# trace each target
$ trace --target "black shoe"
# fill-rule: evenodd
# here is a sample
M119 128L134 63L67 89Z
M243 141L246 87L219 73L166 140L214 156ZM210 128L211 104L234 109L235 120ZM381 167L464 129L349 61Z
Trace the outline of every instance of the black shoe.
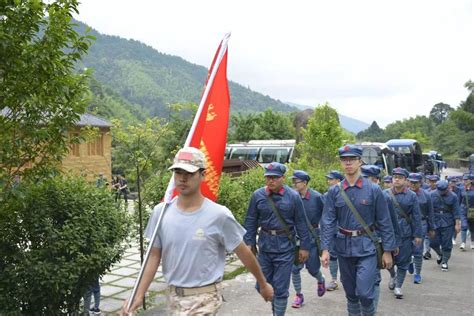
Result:
M438 254L437 259L437 263L438 265L441 264L442 260L442 256L439 256Z
M425 252L425 254L423 256L424 259L427 260L431 259L431 253L429 252Z

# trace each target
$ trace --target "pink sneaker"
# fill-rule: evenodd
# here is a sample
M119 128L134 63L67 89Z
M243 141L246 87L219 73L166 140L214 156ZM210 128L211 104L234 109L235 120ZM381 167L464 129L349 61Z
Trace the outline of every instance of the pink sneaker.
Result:
M321 281L323 282L318 282L317 291L318 296L321 297L325 294L326 291L325 280Z
M304 296L301 292L300 294L296 294L296 295L292 304L292 307L295 308L299 308L303 305L304 301Z

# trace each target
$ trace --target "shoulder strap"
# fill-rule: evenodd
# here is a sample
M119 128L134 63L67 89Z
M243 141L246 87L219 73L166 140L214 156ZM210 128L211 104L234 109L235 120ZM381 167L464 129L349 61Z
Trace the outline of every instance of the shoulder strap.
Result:
M411 224L412 222L411 218L410 218L401 206L393 193L391 189L389 189L389 192L391 199L395 205L400 211L400 214L402 218L405 218L408 224Z
M290 231L288 224L285 221L281 215L274 202L272 198L268 195L267 198L267 200L272 209L272 210L280 222L286 232L289 239L290 240L293 242L294 242L294 240L293 236Z
M310 222L305 209L304 204L303 205L303 211L304 215L308 228L312 234L314 238L317 238L316 232L314 227L312 226L311 222Z
M339 185L340 191L340 193L344 200L346 204L349 208L357 220L363 227L363 228L367 234L376 245L377 245L379 241L377 240L372 232L368 226L355 207L347 195L342 186L342 181Z
M467 192L467 190L464 190L465 206L466 204L467 209L469 209L469 200Z
M441 195L440 195L438 191L436 193L438 197L441 201L443 205L448 211L453 212L453 208L454 208L453 206L449 206L445 201Z

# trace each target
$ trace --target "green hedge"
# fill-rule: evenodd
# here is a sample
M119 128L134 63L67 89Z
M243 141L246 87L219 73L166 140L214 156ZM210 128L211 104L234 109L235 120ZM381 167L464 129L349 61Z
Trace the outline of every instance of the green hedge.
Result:
M51 179L47 179L38 184L23 183L4 198L0 206L0 314L70 314L78 311L81 298L93 280L107 271L113 263L118 262L124 250L123 242L127 235L129 226L125 211L116 208L109 191L105 189L98 189L79 178L58 177Z

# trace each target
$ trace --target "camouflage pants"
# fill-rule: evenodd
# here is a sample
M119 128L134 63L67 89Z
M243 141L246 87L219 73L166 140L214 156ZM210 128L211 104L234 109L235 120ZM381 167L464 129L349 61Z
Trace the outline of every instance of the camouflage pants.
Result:
M174 291L172 291L168 287L168 304L170 312L170 315L176 316L199 315L216 315L218 310L222 304L222 296L219 286L216 292L205 293L189 296L182 297L177 295Z

